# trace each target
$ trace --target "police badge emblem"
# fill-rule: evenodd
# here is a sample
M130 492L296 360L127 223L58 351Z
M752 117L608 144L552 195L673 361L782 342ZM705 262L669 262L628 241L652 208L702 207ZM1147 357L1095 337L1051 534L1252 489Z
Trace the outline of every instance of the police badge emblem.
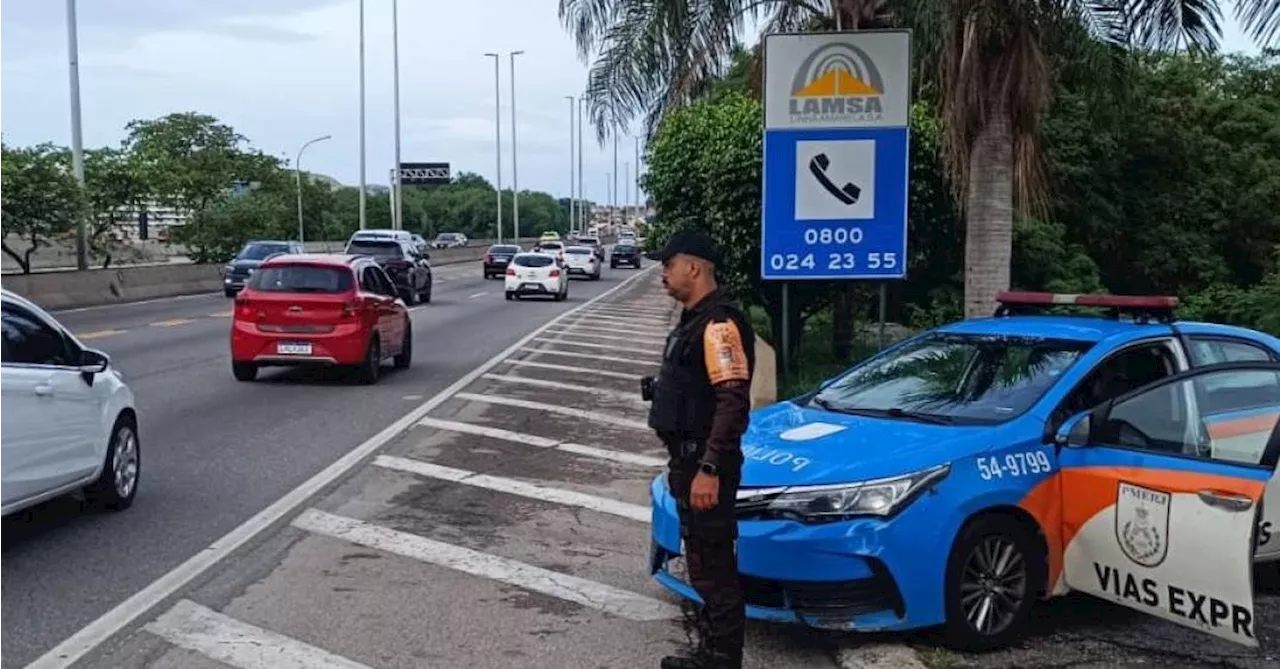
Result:
M1171 494L1126 483L1120 481L1115 509L1115 532L1121 551L1134 563L1148 568L1155 567L1162 563L1167 555Z

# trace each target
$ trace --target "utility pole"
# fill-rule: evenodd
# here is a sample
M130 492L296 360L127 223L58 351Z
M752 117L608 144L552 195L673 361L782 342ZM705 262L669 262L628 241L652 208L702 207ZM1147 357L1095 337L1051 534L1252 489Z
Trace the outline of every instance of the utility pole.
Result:
M575 96L567 95L565 97L569 102L569 183L570 187L569 212L570 232L578 232L576 217L574 160L575 126L574 122L575 102Z
M367 228L366 217L366 132L365 57L365 36L364 23L365 15L364 8L365 4L364 0L360 0L359 5L359 135L360 156L359 163L359 178L360 184L359 197L359 226L362 230Z
M496 53L483 54L494 59L495 87L495 133L496 147L495 151L496 169L497 215L496 227L498 244L502 242L502 205L501 134L500 130L501 124L500 101L500 55Z
M618 158L617 153L618 143L616 129L613 133L613 171L611 174L611 202L610 219L612 224L617 212L617 174Z
M588 219L588 212L584 211L586 198L584 188L583 153L583 146L584 142L583 135L584 128L583 121L583 108L586 103L585 97L580 96L578 107L578 144L577 148L578 154L578 186L577 190L579 198L585 202L579 202L579 230L586 230Z
M393 82L394 130L395 139L393 176L391 186L393 190L392 217L393 221L393 229L402 229L402 192L400 172L401 158L401 127L400 94L399 58L398 39L398 0L392 0L393 38Z
M67 0L67 21L72 153L73 175L83 192L85 185L78 58L78 42L76 8L76 0ZM87 270L89 265L87 221L82 213L77 219L77 270Z
M521 51L512 51L509 55L510 59L511 95L511 138L513 158L512 176L513 190L513 239L518 244L520 238L519 225L517 155L518 151L516 133L515 56L525 53Z

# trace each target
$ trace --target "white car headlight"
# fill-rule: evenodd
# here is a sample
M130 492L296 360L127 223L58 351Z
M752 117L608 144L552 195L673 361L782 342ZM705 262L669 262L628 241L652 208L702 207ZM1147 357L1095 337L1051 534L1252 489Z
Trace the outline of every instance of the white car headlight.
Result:
M949 474L950 464L940 466L896 477L855 483L812 486L799 486L740 490L736 503L737 514L740 519L789 519L807 523L831 522L861 516L889 517Z

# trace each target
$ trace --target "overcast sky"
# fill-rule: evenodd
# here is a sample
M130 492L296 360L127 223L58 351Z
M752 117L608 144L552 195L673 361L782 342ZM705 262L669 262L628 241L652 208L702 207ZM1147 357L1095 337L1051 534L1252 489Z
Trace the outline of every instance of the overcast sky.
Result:
M255 147L291 160L303 141L329 133L333 139L311 146L303 158L303 168L325 173L351 185L359 183L358 0L82 0L78 3L83 129L86 148L118 144L127 121L192 110L215 116L249 138ZM476 171L492 181L495 174L493 61L484 52L501 52L503 185L511 186L509 50L525 50L516 60L520 187L568 195L569 173L569 102L563 97L580 93L587 73L557 15L557 0L399 0L402 154L403 161L449 161L455 171ZM5 0L0 18L0 127L6 143L25 145L48 141L70 144L64 2L52 0ZM366 0L367 183L386 183L394 154L392 87L391 0ZM614 169L612 146L600 149L589 130L583 154L586 196L605 202L608 172ZM1230 21L1224 47L1257 52ZM634 158L634 139L619 142L618 173Z

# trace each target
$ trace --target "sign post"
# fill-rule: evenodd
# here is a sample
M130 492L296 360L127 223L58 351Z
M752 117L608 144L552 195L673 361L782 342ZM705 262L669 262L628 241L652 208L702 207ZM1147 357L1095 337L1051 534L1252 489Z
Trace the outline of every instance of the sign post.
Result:
M762 236L761 278L783 282L784 295L791 280L897 280L905 277L907 245L911 33L905 29L816 33L782 33L765 35ZM789 342L789 314L783 313L783 340ZM789 350L780 351L785 375L789 368ZM883 321L885 292L882 283L880 313Z

